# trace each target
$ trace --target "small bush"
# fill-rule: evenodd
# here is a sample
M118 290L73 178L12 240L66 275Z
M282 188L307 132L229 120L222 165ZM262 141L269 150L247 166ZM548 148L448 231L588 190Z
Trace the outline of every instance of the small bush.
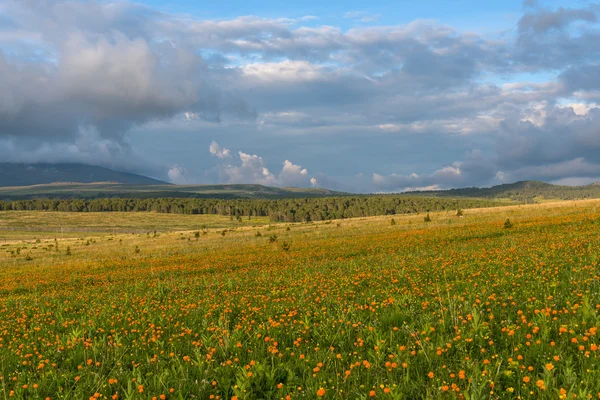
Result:
M431 222L431 218L428 212L427 214L424 218L424 222Z
M290 244L287 242L282 242L281 245L282 250L285 251L289 251L290 249Z
M463 211L459 208L456 213L457 218L458 217L462 217L463 215Z
M273 243L277 242L278 238L277 235L270 235L268 239L269 243Z
M505 229L509 229L513 227L513 225L511 221L507 218L505 222L504 223L504 227Z
M255 233L255 237L261 237L262 235L260 231L258 231Z
M396 223L395 219L392 218L390 222L390 224L393 225L391 226L396 225Z

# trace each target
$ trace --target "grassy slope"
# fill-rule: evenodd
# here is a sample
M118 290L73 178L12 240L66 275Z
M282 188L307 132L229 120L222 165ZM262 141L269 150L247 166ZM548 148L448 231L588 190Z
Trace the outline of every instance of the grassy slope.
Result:
M600 393L599 360L591 345L599 341L589 329L599 325L598 271L600 200L469 210L460 219L452 213L431 213L432 223L423 223L423 215L394 216L395 226L387 216L308 224L237 228L223 236L219 230L211 230L196 241L192 231L173 232L154 237L126 234L103 236L86 246L86 239L58 238L60 252L52 250L53 237L0 244L0 316L6 324L0 331L2 374L8 378L5 391L15 390L17 399L33 392L32 385L39 383L38 394L66 398L83 398L98 391L107 396L130 391L130 398L150 398L174 390L173 396L186 395L248 398L313 397L322 388L326 398L367 398L371 390L380 398L438 398L452 385L475 398L517 398L557 398L561 388L580 397ZM511 231L501 228L506 217L515 223ZM101 225L103 214L81 225ZM40 348L42 359L25 357ZM278 235L278 242L269 244L268 235ZM290 243L290 251L282 251L282 242ZM19 246L19 256L9 254Z
M522 181L514 183L498 185L488 188L465 188L436 191L408 192L409 195L418 195L442 197L454 197L487 198L524 202L543 202L551 200L567 200L593 198L600 198L600 184L596 183L583 186L571 186L555 185L540 181Z
M298 197L314 197L338 195L343 193L322 189L278 188L256 185L131 185L104 183L92 183L88 184L74 183L72 184L57 184L14 187L0 187L0 199L26 199L43 197L58 198L90 198L113 197L145 198L166 197L200 197L229 199L236 198L275 198Z
M54 182L118 182L132 184L166 184L165 182L137 174L124 172L120 172L101 167L82 164L70 163L48 164L27 164L5 163L0 162L0 186L6 186L46 184Z
M214 228L225 228L263 225L268 222L268 217L253 217L249 221L246 217L240 222L231 219L227 216L215 215L201 215L165 214L149 212L72 213L64 212L14 211L0 211L0 237L2 230L25 230L40 229L41 231L58 232L68 230L74 230L94 232L118 232L129 231L134 232L141 231L145 232L156 230L160 232L180 230L199 230L203 227Z

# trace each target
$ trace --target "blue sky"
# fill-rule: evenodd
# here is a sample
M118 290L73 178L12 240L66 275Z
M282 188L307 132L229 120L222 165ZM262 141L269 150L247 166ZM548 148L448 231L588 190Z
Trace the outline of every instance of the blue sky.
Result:
M251 2L131 1L4 0L0 5L0 85L5 95L0 97L0 160L19 162L76 161L142 173L177 183L257 183L280 186L316 186L363 192L492 185L530 178L575 185L600 179L600 47L600 7L597 2L575 1L358 1Z
M344 15L348 13L363 13L367 16L378 16L375 22L389 25L408 22L418 19L434 19L450 24L460 23L470 27L486 27L497 24L505 28L507 22L516 23L522 12L522 1L510 0L500 2L490 1L458 1L425 0L417 2L411 1L388 1L378 0L366 1L362 0L330 1L308 0L300 2L264 1L248 1L238 0L223 2L199 2L191 0L177 1L143 0L142 3L162 11L170 13L190 14L199 17L218 19L234 18L243 15L255 15L267 18L297 18L308 15L317 16L322 23L329 24L345 19ZM549 1L544 3L553 7L573 5L575 2L559 1ZM353 22L345 20L344 25L349 28Z

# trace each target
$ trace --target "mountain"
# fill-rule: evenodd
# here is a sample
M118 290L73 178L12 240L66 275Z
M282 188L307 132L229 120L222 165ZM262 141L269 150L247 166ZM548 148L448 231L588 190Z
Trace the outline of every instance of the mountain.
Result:
M250 198L261 199L338 196L346 193L332 191L327 189L307 188L281 188L252 184L202 185L175 185L133 173L120 172L105 168L81 164L24 164L0 163L0 200L11 200L41 198L105 198L109 197L136 198L187 197L230 199Z
M152 185L157 184L165 185L165 182L137 174L124 172L120 172L101 167L82 164L71 163L51 164L44 163L32 164L0 163L0 187L13 186L26 186L64 182L90 183L95 182L111 182L125 184Z
M563 200L593 198L600 198L600 183L594 183L583 186L572 186L556 185L540 181L519 181L514 183L497 185L487 188L475 188L477 187L431 191L422 191L406 192L402 194L407 195L433 196L442 197L464 197L479 198L504 199L522 202L533 202L547 200Z

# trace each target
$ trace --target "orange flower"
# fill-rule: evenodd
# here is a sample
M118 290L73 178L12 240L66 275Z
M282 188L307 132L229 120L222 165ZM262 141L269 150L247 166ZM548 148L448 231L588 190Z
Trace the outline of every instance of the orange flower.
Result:
M433 372L429 372L427 375L428 377L432 379L434 378L434 374Z
M325 395L326 392L324 388L319 388L317 391L317 396L321 397Z
M540 380L537 381L536 384L541 390L545 390L545 386L544 381L540 379Z

